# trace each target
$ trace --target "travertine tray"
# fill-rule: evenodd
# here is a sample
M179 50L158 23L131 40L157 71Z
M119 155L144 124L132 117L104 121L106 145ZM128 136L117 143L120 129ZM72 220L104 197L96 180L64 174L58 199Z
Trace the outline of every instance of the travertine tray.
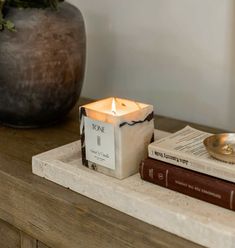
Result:
M80 142L78 141L33 157L32 164L33 173L95 200L118 210L143 221L194 242L208 247L219 248L235 248L235 212L218 207L213 205L149 183L141 180L138 174L132 176L123 180L119 180L88 169L81 164ZM156 131L156 137L165 137L167 133L160 131Z

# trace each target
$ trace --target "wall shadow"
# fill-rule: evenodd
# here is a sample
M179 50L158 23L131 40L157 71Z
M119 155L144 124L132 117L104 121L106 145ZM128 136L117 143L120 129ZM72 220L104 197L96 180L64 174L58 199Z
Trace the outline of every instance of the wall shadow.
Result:
M114 34L110 25L110 19L108 15L99 15L93 12L89 12L86 19L90 21L87 24L87 57L85 85L84 86L85 94L93 98L102 98L106 96L111 93L110 84L112 80L112 76L115 68L116 62L116 40Z

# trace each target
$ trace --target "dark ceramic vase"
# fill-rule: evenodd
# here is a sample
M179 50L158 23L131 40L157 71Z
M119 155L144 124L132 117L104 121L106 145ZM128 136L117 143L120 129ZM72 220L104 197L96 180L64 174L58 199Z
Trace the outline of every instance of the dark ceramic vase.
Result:
M7 14L6 18L14 22L17 32L11 32L7 30L0 32L0 122L11 126L22 127L33 127L44 126L55 122L64 117L75 104L79 98L83 82L85 66L86 46L85 30L83 18L79 10L73 6L64 2L59 5L59 11L54 11L50 9L22 9L10 8Z

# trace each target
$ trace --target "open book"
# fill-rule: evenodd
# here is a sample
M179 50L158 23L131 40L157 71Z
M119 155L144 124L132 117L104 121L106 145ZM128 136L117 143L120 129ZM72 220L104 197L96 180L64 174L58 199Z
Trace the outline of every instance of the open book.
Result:
M148 148L149 157L182 167L216 177L222 179L229 180L227 181L235 182L235 165L220 161L217 160L211 157L204 146L203 140L212 134L204 132L193 128L189 126L187 126L181 130L166 137L156 141L150 144Z

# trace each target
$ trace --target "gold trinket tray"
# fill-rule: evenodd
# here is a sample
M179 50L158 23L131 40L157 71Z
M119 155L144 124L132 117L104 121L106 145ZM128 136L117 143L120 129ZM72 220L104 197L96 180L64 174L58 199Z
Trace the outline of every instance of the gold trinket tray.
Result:
M207 137L203 142L209 154L213 157L219 160L230 163L235 163L235 133L224 133L220 134L217 134Z

